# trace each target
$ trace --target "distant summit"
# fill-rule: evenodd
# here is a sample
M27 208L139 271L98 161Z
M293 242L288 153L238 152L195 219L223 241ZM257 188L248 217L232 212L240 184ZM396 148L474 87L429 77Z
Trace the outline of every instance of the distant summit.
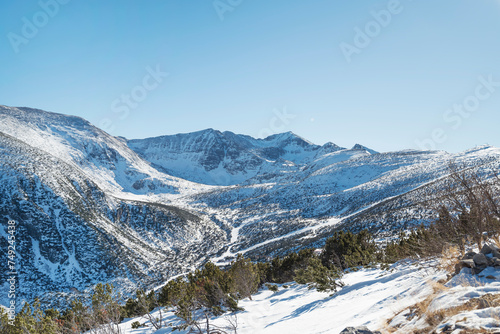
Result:
M211 128L194 132L140 139L128 140L128 146L143 158L159 169L171 175L179 177L196 182L213 185L232 185L247 181L263 173L267 173L274 168L273 165L279 165L285 162L298 166L310 163L326 154L346 149L330 142L322 146L314 144L290 131L271 135L265 138L256 138L227 131L222 132ZM358 144L355 149L364 150L372 154L377 153Z
M200 131L142 139L128 140L128 146L146 160L150 162L157 168L169 174L200 183L215 185L231 185L243 182L256 176L263 171L270 170L271 166L282 161L288 161L294 164L300 164L315 158L320 151L321 146L315 145L291 132L275 134L263 139L257 139L247 135L236 134L229 131L222 132L214 129L206 129Z
M364 150L370 153L371 154L376 154L380 153L376 151L359 144L355 144L352 148L352 150Z

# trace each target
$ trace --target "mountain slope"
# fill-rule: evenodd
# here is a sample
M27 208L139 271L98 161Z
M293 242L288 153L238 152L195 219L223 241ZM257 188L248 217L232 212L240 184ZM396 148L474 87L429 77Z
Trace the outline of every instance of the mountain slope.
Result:
M143 164L147 172L149 167L146 162L132 160L134 156L118 155L96 155L89 153L89 160L77 160L83 150L95 144L94 137L83 133L80 141L74 140L74 123L59 129L63 135L54 135L54 125L43 132L39 121L36 127L30 128L29 123L17 122L23 130L34 134L36 138L20 137L48 150L55 145L54 155L0 131L0 247L7 250L7 221L13 220L17 223L16 234L17 267L19 283L17 294L22 298L42 297L52 301L57 299L46 294L53 292L67 292L73 288L82 290L98 282L113 282L125 292L134 289L139 285L149 286L178 273L186 271L220 248L225 241L225 234L217 224L204 215L164 203L152 201L140 201L142 197L132 194L125 199L117 195L123 194L123 189L117 190L118 181L131 183L135 179L120 175L114 169L111 175L103 168L118 161L130 170ZM7 303L7 261L0 263L0 286L3 304ZM164 191L181 190L188 183L150 169L165 181L174 180ZM100 144L101 153L117 142L112 140ZM145 176L131 172L128 176L141 177ZM114 178L99 178L103 176L114 175Z
M43 151L69 164L76 166L106 190L114 192L125 192L137 194L160 193L166 193L175 194L181 192L180 188L191 188L197 186L185 181L159 172L130 149L122 139L114 137L95 127L82 118L47 112L37 109L0 106L0 131Z
M223 209L234 214L231 218L235 227L230 244L219 260L240 252L256 257L283 254L290 250L316 244L338 229L358 230L365 227L376 234L394 234L400 229L415 226L434 218L434 213L418 205L424 200L431 200L441 187L443 177L448 174L448 162L454 160L460 165L467 165L472 171L491 170L500 170L500 149L486 146L458 154L439 152L406 151L383 153L373 155L368 152L359 153L355 150L346 150L320 158L303 168L272 178L270 182L245 184L212 190L195 196L194 204L202 203L218 211Z
M18 224L19 270L23 297L53 296L54 292L68 292L73 286L81 290L99 281L112 282L129 291L140 285L152 286L173 275L194 268L207 259L224 264L240 252L257 259L317 245L337 229L369 229L380 237L395 235L399 231L433 219L433 213L419 206L419 202L430 199L441 186L449 161L453 159L474 171L500 170L500 149L484 146L458 154L435 151L404 151L380 153L358 144L350 149L341 148L334 144L315 145L292 133L277 134L263 139L210 129L194 133L137 140L128 140L111 136L81 118L32 109L0 106L0 247L7 247L7 221L13 218ZM7 289L5 274L0 274L0 289ZM6 272L5 263L0 263L0 268Z

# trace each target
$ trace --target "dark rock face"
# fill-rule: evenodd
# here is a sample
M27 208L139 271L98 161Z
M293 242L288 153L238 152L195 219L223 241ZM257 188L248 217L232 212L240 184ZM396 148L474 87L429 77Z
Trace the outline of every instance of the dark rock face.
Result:
M492 253L492 249L489 245L485 244L482 248L480 252L481 253L486 255Z
M493 257L500 258L500 251L497 249L492 249L492 252L491 253Z
M476 266L479 267L486 267L488 264L488 260L485 255L486 254L480 253L475 255L474 254L473 260Z

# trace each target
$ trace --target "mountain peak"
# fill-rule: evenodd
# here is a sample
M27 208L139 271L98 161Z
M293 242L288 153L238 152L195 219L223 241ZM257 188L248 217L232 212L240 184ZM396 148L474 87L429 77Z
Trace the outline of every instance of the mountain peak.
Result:
M328 142L326 143L321 147L326 148L331 148L342 149L341 147L336 144L331 142Z
M221 131L212 128L208 128L203 130L202 130L191 133L193 134L210 135L221 136L223 135Z
M378 154L379 152L373 150L367 147L357 143L350 149L353 150L364 150L370 153L371 154Z
M263 139L264 141L271 142L285 143L294 142L302 146L316 146L316 145L304 138L296 134L291 131L290 131L285 132L271 135Z
M334 152L345 149L341 147L336 144L331 142L327 142L322 146L320 148L318 152L320 153L318 154L325 154Z

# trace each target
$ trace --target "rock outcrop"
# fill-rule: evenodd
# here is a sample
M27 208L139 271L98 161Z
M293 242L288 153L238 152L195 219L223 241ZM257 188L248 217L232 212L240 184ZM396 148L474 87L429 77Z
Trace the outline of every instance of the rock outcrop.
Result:
M455 267L455 274L458 274L464 268L470 268L474 274L478 274L488 267L500 268L500 248L493 244L485 244L479 253L471 252L466 253Z

